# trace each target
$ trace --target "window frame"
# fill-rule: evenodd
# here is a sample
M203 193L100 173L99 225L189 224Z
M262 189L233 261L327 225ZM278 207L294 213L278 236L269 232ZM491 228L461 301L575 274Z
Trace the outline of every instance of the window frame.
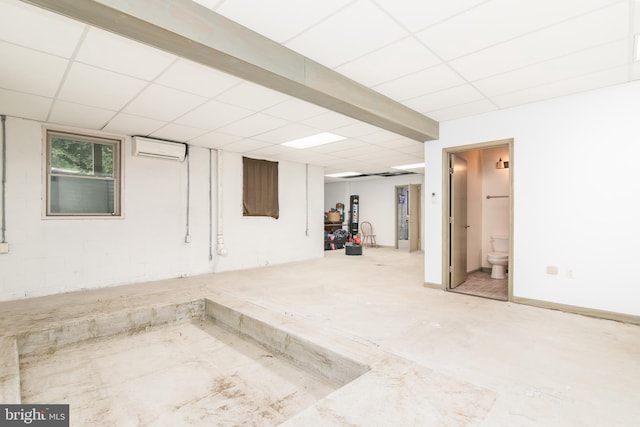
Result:
M85 132L80 130L71 130L58 128L44 127L43 138L43 176L42 219L120 219L124 217L123 203L124 173L124 138L120 136ZM70 177L86 180L113 181L113 203L114 213L55 213L51 211L51 176ZM61 137L75 141L94 144L109 145L113 147L113 176L105 177L86 175L82 176L59 173L52 173L52 140L56 137Z

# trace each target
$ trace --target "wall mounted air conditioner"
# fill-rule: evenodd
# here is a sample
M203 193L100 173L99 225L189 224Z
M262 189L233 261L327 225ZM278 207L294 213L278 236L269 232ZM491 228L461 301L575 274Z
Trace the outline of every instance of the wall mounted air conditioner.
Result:
M187 144L172 142L136 136L132 136L133 154L136 156L145 156L180 161L184 161L187 150Z

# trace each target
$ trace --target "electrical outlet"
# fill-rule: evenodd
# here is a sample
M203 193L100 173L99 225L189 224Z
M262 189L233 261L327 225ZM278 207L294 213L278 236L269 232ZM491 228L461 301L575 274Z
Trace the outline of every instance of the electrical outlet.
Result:
M185 243L191 243L191 237L190 235L186 235L185 238Z
M572 268L568 268L566 274L568 279L573 279L575 274L575 270Z
M3 243L0 243L0 254L10 253L9 252L9 243L5 242L1 242Z

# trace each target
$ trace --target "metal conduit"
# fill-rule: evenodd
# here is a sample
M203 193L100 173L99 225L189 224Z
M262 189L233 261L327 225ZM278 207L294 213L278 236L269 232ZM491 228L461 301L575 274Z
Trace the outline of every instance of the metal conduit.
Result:
M1 242L6 244L6 166L7 162L6 157L6 116L1 114L0 118L2 126L2 204L1 208L2 212L1 238L2 238Z
M217 254L223 256L227 255L227 250L224 245L223 232L223 214L222 209L223 197L222 190L223 186L222 179L222 149L217 149L217 210Z

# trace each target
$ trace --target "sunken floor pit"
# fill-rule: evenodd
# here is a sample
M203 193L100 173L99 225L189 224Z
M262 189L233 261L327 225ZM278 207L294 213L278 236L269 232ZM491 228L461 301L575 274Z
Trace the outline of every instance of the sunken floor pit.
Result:
M72 425L265 425L278 425L369 370L367 366L352 361L326 349L260 321L206 299L186 303L144 308L74 321L51 329L23 333L16 338L19 360L19 389L21 403L63 402L70 404Z

